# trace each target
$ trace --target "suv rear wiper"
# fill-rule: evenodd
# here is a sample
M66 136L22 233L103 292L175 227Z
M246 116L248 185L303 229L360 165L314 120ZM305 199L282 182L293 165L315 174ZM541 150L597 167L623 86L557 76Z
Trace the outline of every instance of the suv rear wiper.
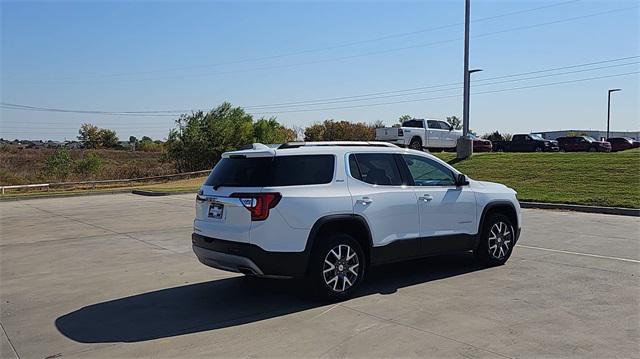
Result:
M221 184L217 184L212 186L213 190L217 190L219 187L224 186L233 186L236 184L226 183L219 183Z

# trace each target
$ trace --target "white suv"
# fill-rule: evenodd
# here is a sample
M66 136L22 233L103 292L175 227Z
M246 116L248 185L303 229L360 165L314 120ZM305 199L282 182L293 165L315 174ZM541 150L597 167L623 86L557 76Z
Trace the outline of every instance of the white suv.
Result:
M469 179L445 162L429 154L384 143L350 142L323 142L319 143L288 143L275 148L256 143L249 149L225 153L198 192L192 240L194 252L202 263L212 267L254 276L275 277L307 277L327 296L333 299L347 298L361 282L369 266L396 261L458 251L472 251L481 262L489 266L505 264L519 236L521 225L521 212L515 191L503 185Z

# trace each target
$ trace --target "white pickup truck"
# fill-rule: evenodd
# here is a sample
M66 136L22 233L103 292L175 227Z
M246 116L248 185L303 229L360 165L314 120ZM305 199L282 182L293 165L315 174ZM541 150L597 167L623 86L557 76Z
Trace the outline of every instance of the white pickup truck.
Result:
M451 125L444 121L433 119L413 119L403 122L401 127L385 127L376 129L376 141L383 141L392 143L402 147L407 147L418 150L428 149L432 150L441 149L455 149L458 138L462 136L462 131L454 130Z

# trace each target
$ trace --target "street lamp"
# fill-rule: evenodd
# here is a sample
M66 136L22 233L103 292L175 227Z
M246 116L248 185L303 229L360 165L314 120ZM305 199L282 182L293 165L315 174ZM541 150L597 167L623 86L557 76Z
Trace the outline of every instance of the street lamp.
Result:
M465 24L464 47L464 75L463 98L463 136L457 140L457 158L462 159L470 157L473 152L472 143L472 139L468 137L469 131L469 109L470 87L470 73L481 71L481 69L469 70L469 36L470 14L470 0L465 0Z
M619 89L609 89L608 92L608 99L607 118L607 132L606 136L607 140L609 138L610 128L610 117L611 97L611 93L614 92L621 91L621 89L617 88Z

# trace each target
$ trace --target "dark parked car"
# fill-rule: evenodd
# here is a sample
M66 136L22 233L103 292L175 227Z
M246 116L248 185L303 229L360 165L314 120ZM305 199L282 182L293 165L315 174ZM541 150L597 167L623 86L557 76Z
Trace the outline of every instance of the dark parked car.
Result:
M562 151L571 152L578 151L601 152L610 152L612 147L610 143L605 141L599 141L589 136L574 136L570 137L561 137L557 138L558 143Z
M559 151L558 142L544 139L538 135L530 134L517 134L513 136L511 141L493 141L493 151L516 152L550 152Z
M472 147L473 145L473 152L491 152L492 150L492 142L489 140L480 138L472 134L470 134L470 136L473 140Z
M611 151L621 151L629 149L634 148L634 144L632 139L624 137L614 137L612 138L608 138L607 140L611 145Z

